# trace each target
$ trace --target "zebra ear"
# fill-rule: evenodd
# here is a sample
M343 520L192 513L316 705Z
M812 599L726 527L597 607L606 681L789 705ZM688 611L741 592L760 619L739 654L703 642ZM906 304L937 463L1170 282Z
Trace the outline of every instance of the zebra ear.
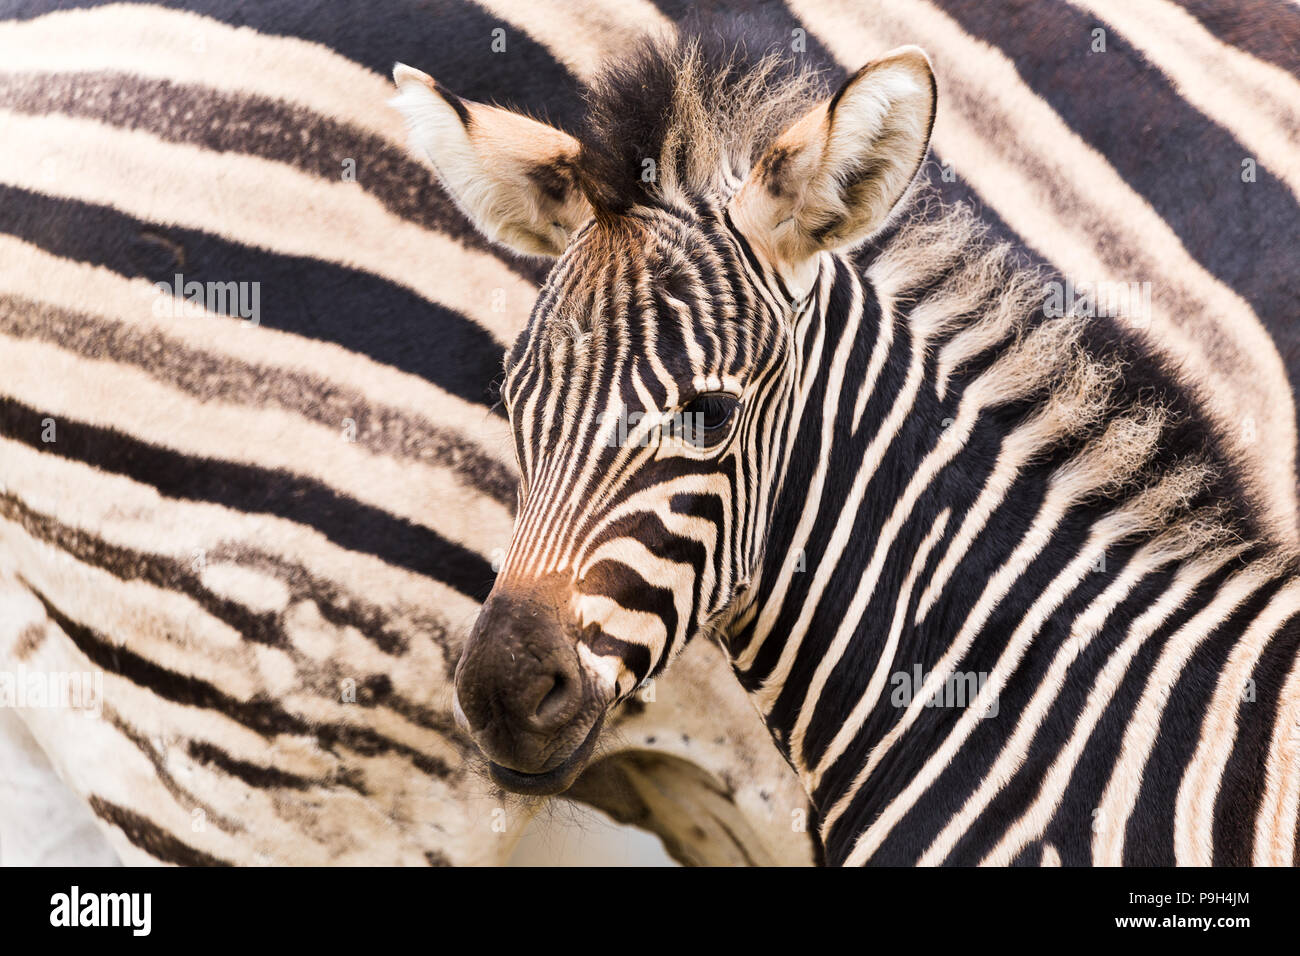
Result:
M759 160L731 202L731 215L739 228L795 290L805 292L816 273L815 258L817 252L849 248L862 242L885 225L917 175L927 150L935 114L936 86L928 57L919 47L905 46L865 65L834 95L787 129Z
M399 63L393 68L398 95L389 102L406 118L413 152L430 160L447 192L475 226L491 240L526 254L559 256L570 239L593 214L578 184L576 172L579 144L572 136L515 112L458 98L423 72Z

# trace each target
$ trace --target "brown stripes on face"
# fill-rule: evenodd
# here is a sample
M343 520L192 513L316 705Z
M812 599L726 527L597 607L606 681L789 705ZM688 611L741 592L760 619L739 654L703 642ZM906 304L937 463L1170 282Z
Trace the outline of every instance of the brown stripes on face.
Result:
M540 285L546 271L545 264L501 253L467 223L444 192L433 171L408 158L402 150L379 137L305 109L255 95L240 94L110 72L62 74L0 74L0 106L31 115L61 114L145 132L169 141L221 152L239 152L287 164L309 174L337 182L342 178L345 159L356 161L356 185L374 196L390 212L417 225L449 235L472 249L489 251L515 272Z
M336 383L325 383L309 374L242 362L189 347L155 332L141 332L121 323L68 311L15 296L0 295L0 330L15 337L39 339L84 356L133 366L202 400L217 400L256 408L278 407L334 429L347 417L356 421L356 443L377 454L446 467L454 471L466 485L513 510L516 503L514 474L505 466L456 433L414 416L376 403L372 398Z

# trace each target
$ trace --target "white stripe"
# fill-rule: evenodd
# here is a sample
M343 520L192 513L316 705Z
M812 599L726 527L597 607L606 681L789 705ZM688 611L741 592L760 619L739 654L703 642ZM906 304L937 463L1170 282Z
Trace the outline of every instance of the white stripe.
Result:
M503 348L509 345L537 291L495 258L473 253L459 242L399 218L355 184L312 177L284 164L238 153L219 153L193 145L172 143L146 133L58 115L36 117L0 110L0 134L8 144L0 156L0 182L56 196L114 208L140 219L194 229L286 255L306 256L350 268L361 269L465 315L474 314ZM65 156L76 171L45 183L33 174L50 155ZM220 276L222 280L255 281L261 276ZM512 305L498 313L490 307L496 300ZM357 323L376 321L374 316L355 316Z
M1156 743L1162 717L1172 689L1183 674L1186 664L1203 640L1269 579L1256 568L1251 567L1235 575L1221 587L1213 600L1169 638L1147 679L1142 695L1127 723L1121 747L1097 811L1098 824L1093 834L1092 853L1094 866L1122 866L1128 820L1136 806L1148 761Z
M921 865L935 865L943 862L959 840L999 792L1021 768L1036 734L1066 686L1068 671L1107 623L1116 606L1127 597L1142 579L1172 558L1153 546L1148 546L1128 560L1121 574L1078 616L1072 627L1071 637L1058 648L1045 674L1029 702L1019 714L1014 730L978 786L918 860Z
M1300 82L1287 71L1219 40L1183 8L1167 0L1148 0L1140 5L1114 0L1068 0L1072 5L1095 13L1126 38L1153 65L1166 75L1181 97L1218 125L1227 130L1261 166L1278 175L1300 200L1300 145L1296 134L1300 127Z
M1257 866L1295 866L1295 843L1300 814L1300 655L1298 655L1280 691L1278 710L1267 756L1262 798L1255 822L1253 864Z
M1010 636L973 703L969 703L955 725L904 789L890 802L867 830L859 836L845 863L858 866L869 858L957 755L1013 675L1042 626L1076 588L1108 545L1125 538L1140 526L1140 516L1121 510L1108 515L1094 524L1083 547L1035 600ZM941 835L918 862L924 865L936 865L946 853L945 844L955 843L958 834L954 831Z
M227 360L303 374L365 394L382 395L385 405L416 420L432 422L481 447L483 452L511 469L515 465L507 426L487 410L448 393L419 376L393 368L332 343L314 340L267 327L241 328L242 321L210 313L183 319L152 314L158 293L151 282L140 278L127 279L108 269L58 257L14 237L0 234L0 294L12 294L73 312L83 312L126 325L144 335L156 334Z
M1180 568L1169 586L1152 605L1134 620L1120 646L1113 651L1092 685L1085 707L1065 744L1046 773L1033 803L1007 830L999 844L981 861L981 865L1008 866L1026 845L1042 835L1056 812L1093 732L1112 700L1132 661L1148 638L1177 610L1197 585L1237 554L1235 550L1213 555Z
M1247 680L1253 672L1261 655L1282 624L1300 612L1300 579L1281 588L1244 631L1219 674L1218 684L1202 725L1199 743L1184 773L1177 797L1174 821L1176 865L1213 866L1213 841L1214 809L1226 766L1235 749L1238 726L1238 714Z
M951 515L950 509L945 509L937 518L930 531L917 549L907 576L899 592L891 626L871 677L865 689L846 720L829 745L816 767L808 776L810 793L815 790L826 772L859 732L867 717L874 708L894 666L894 661L901 633L907 620L907 614L913 589L935 543L946 529Z

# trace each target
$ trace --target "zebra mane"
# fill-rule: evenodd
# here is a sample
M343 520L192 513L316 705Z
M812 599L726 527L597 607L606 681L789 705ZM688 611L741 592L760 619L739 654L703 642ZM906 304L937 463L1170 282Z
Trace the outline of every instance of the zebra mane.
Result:
M777 39L767 41L734 32L734 27L722 25L660 38L647 38L629 55L608 66L588 86L586 115L576 135L581 144L580 165L583 188L598 215L618 215L637 205L671 204L683 196L718 195L727 189L727 177L742 177L767 147L785 129L831 92L823 74L783 48Z
M960 381L964 399L988 409L1017 409L1030 459L1048 457L1053 449L1071 451L1056 480L1074 486L1079 501L1123 502L1124 537L1156 536L1159 549L1180 555L1242 548L1249 542L1277 546L1272 530L1255 519L1257 495L1238 449L1209 421L1198 382L1166 359L1151 339L1110 316L1084 316L1074 311L1054 319L1044 313L1045 284L1057 276L1025 263L1011 243L990 241L987 226L963 203L945 205L932 185L919 181L896 223L854 254L880 297L906 313L910 335L933 358L936 394L941 403ZM1291 568L1294 558L1282 549L1276 559Z

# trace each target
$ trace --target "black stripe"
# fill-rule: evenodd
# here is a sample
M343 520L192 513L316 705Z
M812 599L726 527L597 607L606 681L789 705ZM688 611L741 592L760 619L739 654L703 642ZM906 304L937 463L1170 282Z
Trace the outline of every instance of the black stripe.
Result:
M651 586L636 570L627 565L603 558L591 566L580 585L582 591L609 597L625 610L652 614L661 620L666 628L665 645L670 647L679 623L672 591L667 588ZM644 646L627 643L602 632L589 642L592 650L599 654L617 653L640 682L649 676L650 658L648 650Z
M118 546L78 528L71 527L32 509L11 493L0 494L0 518L14 522L29 535L123 581L137 580L190 597L205 611L235 630L245 640L286 649L292 645L277 612L254 612L242 604L212 592L187 562L164 555L149 553ZM246 548L235 555L218 549L206 557L213 562L232 560L243 566L257 568L287 584L293 601L306 600L315 604L324 619L339 627L354 628L388 655L403 656L410 647L407 637L379 608L310 574L301 566L284 563ZM439 643L446 653L453 653L444 631L426 627L423 632Z
M491 588L494 573L485 558L427 528L350 498L317 481L281 471L180 454L144 442L115 430L66 419L57 419L56 442L42 443L43 420L49 416L7 397L0 397L0 433L35 448L121 475L155 488L170 498L219 504L243 513L267 513L314 528L337 545L351 551L374 555L396 566L439 579L479 602Z
M467 490L481 493L514 511L517 481L512 470L453 428L443 428L421 415L389 407L362 392L310 372L247 361L191 347L159 331L0 293L0 331L15 338L33 338L92 359L135 366L151 377L204 401L219 401L258 408L278 407L335 430L349 417L354 420L356 444L380 455L442 466L454 471Z
M434 78L433 85L435 90L455 111L463 127L469 129L473 121L466 105L462 99L448 89Z
M593 652L601 656L614 656L619 658L634 676L638 683L645 680L650 675L651 661L650 652L646 647L624 641L607 633L602 630L584 639ZM660 661L660 667L664 662Z
M736 227L728 209L724 209L723 218L725 226L740 248L746 260L755 274L763 279L775 282L782 301L788 304L792 301L789 290L779 275L775 272L765 267L752 247L741 231Z
M298 791L305 791L318 786L328 787L338 785L364 793L357 781L344 776L321 780L315 780L295 774L288 773L277 768L255 764L235 758L222 749L206 741L190 740L187 747L188 755L199 764L214 767L220 772L235 777L251 787L258 789L284 789Z
M1104 792L1119 762L1121 743L1156 663L1170 640L1211 601L1237 568L1231 562L1206 577L1143 641L1124 671L1077 761L1051 822L1044 828L1042 839L1056 846L1064 866L1090 864L1094 811L1101 806ZM1087 650L1088 655L1109 655L1113 650L1113 641L1094 641ZM1177 575L1171 570L1157 573L1158 580L1172 583ZM1099 826L1113 825L1115 821L1099 820ZM1105 665L1098 661L1097 670Z
M218 712L265 736L284 734L312 736L312 729L306 721L286 711L275 702L256 698L248 701L237 700L206 681L167 669L116 643L64 613L43 593L24 579L23 584L42 604L47 615L92 663L106 672L117 675L173 703Z
M1236 737L1232 751L1225 765L1214 807L1212 864L1216 866L1247 866L1252 865L1256 819L1262 800L1271 743L1284 697L1285 682L1300 652L1300 624L1294 614L1289 621L1281 625L1259 658L1252 672L1253 694L1242 693L1237 712Z
M92 793L88 800L91 809L97 816L121 830L130 843L161 862L182 866L231 866L232 864L182 842L148 819L135 812Z
M233 697L207 681L164 668L65 614L42 592L25 579L19 581L41 602L47 615L92 663L105 672L119 676L165 700L221 714L267 738L284 734L314 739L327 752L341 745L367 757L391 753L402 756L424 773L441 778L450 777L451 769L445 761L382 735L368 727L339 722L332 723L312 722L288 711L273 700L258 696L245 701Z
M458 313L364 271L324 263L312 258L277 254L219 238L197 230L148 223L107 207L54 198L8 186L0 186L0 231L16 235L54 255L104 267L125 276L172 283L177 272L188 282L260 282L261 326L334 343L420 377L465 400L487 406L491 404L489 385L500 371L503 350L484 329ZM232 329L231 334L258 335L255 328Z
M1228 658L1251 622L1261 614L1283 584L1283 579L1275 579L1251 591L1247 597L1217 621L1188 656L1162 704L1158 718L1158 733L1142 771L1142 781L1126 827L1123 855L1123 866L1175 866L1174 820L1178 794L1204 728L1217 685L1225 670ZM1258 793L1263 783L1261 778L1245 791ZM1220 749L1228 743L1220 737L1216 742ZM1233 844L1250 846L1248 839ZM1249 721L1255 721L1255 712L1250 712Z
M256 613L239 603L215 594L202 584L201 578L181 561L114 546L81 530L64 525L34 511L12 494L4 493L0 495L0 517L14 522L34 538L58 548L84 562L107 571L122 580L143 580L160 588L188 596L213 617L225 623L247 640L264 645L286 648L291 645L275 612Z
M235 27L246 26L265 34L296 37L324 45L386 77L397 60L419 67L461 95L476 100L510 105L570 127L579 105L578 82L547 50L520 28L499 19L473 3L448 0L385 0L361 4L343 4L321 0L156 0L147 6L192 11ZM92 9L118 0L9 0L4 15L11 19L26 20L57 10ZM506 51L492 53L493 29L505 29Z
M1280 67L1295 76L1300 76L1300 10L1283 0L1233 0L1229 4L1219 0L1173 0L1223 42L1237 47L1258 58Z

